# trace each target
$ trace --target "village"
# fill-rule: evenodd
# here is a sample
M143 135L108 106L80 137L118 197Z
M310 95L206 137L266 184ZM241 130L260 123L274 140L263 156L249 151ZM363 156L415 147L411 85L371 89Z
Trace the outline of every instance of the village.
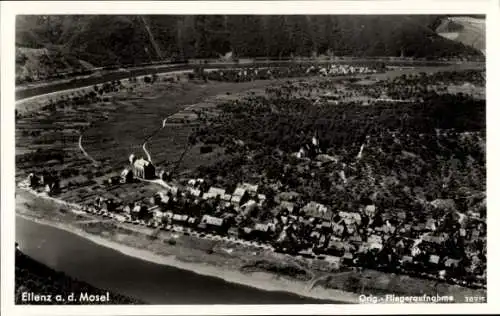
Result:
M411 219L402 211L392 214L378 208L368 200L358 203L358 210L343 210L312 201L306 201L298 193L275 190L280 186L265 184L241 183L234 188L227 188L210 185L205 179L200 178L177 181L167 172L158 169L148 160L130 155L129 160L130 166L124 169L119 177L110 177L107 183L124 186L139 181L152 182L164 188L153 195L130 203L96 196L94 202L81 206L82 211L104 218L109 218L120 222L146 226L157 229L176 232L200 238L219 239L268 249L326 263L322 266L325 271L334 271L346 267L355 267L407 274L424 278L440 280L473 288L485 288L486 223L481 213L471 211L465 214L453 210L453 200L437 199L429 205L444 216L425 219ZM305 145L294 155L303 161L301 167L316 167L326 164L337 164L334 157L320 153L318 138L314 137L310 143ZM43 190L50 195L58 194L59 182L55 177L30 174L24 185L34 189ZM455 244L461 244L466 253L454 248ZM361 158L364 147L363 143L357 158ZM345 173L341 171L338 178L345 180Z

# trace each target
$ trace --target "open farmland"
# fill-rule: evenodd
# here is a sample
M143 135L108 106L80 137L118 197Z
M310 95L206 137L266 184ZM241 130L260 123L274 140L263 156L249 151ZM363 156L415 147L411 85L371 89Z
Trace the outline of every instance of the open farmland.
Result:
M161 83L152 87L150 91L141 92L142 96L138 96L136 92L131 92L113 99L116 109L108 115L108 119L94 124L85 131L82 143L87 152L98 161L105 162L116 168L122 168L131 153L140 156L144 155L142 147L146 139L154 134L153 138L148 142L147 147L151 152L152 158L155 164L164 164L178 159L186 145L188 137L194 126L182 124L170 124L160 130L163 120L178 112L189 105L199 102L208 97L219 94L232 93L252 88L258 85L264 86L266 81L235 84L236 83L210 83L206 84L186 83L171 85L165 85Z
M180 159L183 152L186 151L186 158L180 167L195 168L198 161L199 146L187 148L187 140L195 125L186 124L181 110L190 105L203 107L202 101L208 98L217 103L218 95L224 96L267 85L267 81L237 83L206 83L188 82L182 78L176 83L162 81L152 84L124 82L120 91L113 91L100 98L81 104L74 104L68 101L84 92L74 92L67 96L60 96L61 103L37 106L32 110L26 108L18 118L16 124L16 177L18 181L25 178L31 172L38 174L47 171L60 176L65 198L75 202L88 200L107 191L108 195L124 198L123 192L114 192L101 186L102 181L112 175L117 175L128 163L128 156L132 153L138 156L144 156L143 145L148 137L155 135L146 146L151 153L154 162L159 166L170 167ZM180 120L173 117L162 130L162 120L178 112L182 115ZM188 110L186 115L193 117L193 112ZM141 182L134 186L144 187ZM214 156L213 152L203 157ZM80 138L82 148L78 147ZM137 191L131 187L126 190ZM84 155L82 147L88 156ZM154 184L149 186L155 188Z

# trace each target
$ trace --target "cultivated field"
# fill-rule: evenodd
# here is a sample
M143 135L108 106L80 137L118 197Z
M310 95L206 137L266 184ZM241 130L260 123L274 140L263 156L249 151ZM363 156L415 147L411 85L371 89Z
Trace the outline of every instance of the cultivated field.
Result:
M192 110L206 107L213 108L217 103L232 95L252 89L265 87L270 82L262 81L239 83L212 83L188 82L185 78L175 83L160 81L153 84L135 83L125 83L122 91L106 94L102 101L79 105L67 104L50 107L35 103L34 107L25 106L16 123L16 181L23 180L31 171L39 175L43 170L60 176L63 190L63 198L73 202L86 201L97 195L112 196L124 201L134 197L129 192L137 192L141 195L140 188L154 192L160 187L154 184L137 183L126 189L120 188L112 189L102 186L102 182L110 176L119 174L128 164L128 155L145 156L143 146L146 139L151 138L145 146L150 153L157 168L172 168L183 157L178 170L193 168L203 163L213 163L222 152L217 151L199 156L200 146L188 147L188 137L196 126L191 120L197 117ZM164 118L168 118L165 128L161 129ZM74 91L69 97L81 94Z

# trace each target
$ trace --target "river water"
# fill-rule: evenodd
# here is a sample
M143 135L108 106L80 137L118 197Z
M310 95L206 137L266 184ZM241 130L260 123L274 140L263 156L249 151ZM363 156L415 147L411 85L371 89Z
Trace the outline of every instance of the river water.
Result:
M121 294L137 298L152 304L305 304L334 303L304 297L284 292L270 292L227 282L221 279L200 275L189 271L152 263L128 256L114 250L96 244L86 239L62 230L16 217L16 240L19 244L22 251L34 259L54 269L103 289L107 289Z

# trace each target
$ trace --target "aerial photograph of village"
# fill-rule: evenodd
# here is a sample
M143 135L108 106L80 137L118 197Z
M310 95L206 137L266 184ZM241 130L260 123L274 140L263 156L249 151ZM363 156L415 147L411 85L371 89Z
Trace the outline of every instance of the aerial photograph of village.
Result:
M20 15L16 17L15 193L15 292L16 304L241 304L486 303L486 85L485 16L469 15Z

